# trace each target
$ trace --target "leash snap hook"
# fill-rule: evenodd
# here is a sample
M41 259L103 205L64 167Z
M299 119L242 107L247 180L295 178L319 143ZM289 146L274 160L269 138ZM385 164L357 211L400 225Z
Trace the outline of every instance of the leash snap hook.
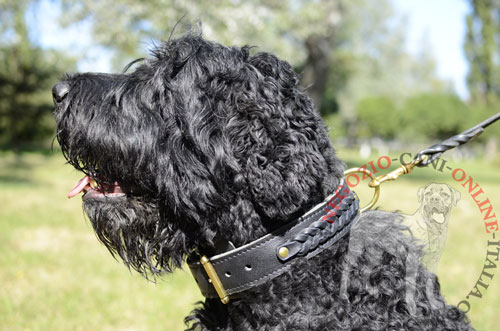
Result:
M401 175L410 173L416 166L422 162L424 162L428 159L428 155L417 155L413 161L407 164L403 164L399 167L392 171L387 174L375 177L372 172L365 168L353 168L349 169L344 172L344 176L356 173L363 173L371 178L371 182L367 185L371 188L374 188L374 194L372 200L364 207L360 209L360 213L373 208L378 201L380 194L380 188L381 184L387 181L394 180L398 179Z
M404 164L392 171L387 174L379 176L371 181L368 185L373 188L378 187L384 182L398 179L401 175L408 174L412 172L414 168L422 162L424 162L428 159L428 155L417 155L417 157L412 161L410 163Z

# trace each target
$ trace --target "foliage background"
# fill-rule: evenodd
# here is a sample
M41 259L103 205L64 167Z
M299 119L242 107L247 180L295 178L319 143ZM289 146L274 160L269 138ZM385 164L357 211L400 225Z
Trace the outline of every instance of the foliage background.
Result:
M92 39L66 40L75 49L71 52L44 48L40 42L41 37L29 22L45 19L34 14L45 0L0 0L0 284L0 330L85 330L92 329L169 330L182 328L182 319L201 298L189 274L179 272L157 284L148 283L113 260L95 238L77 200L65 201L64 194L80 176L65 164L56 144L51 148L55 132L50 89L65 72L74 72L88 56L87 45L93 45L112 58L113 70L118 71L135 58L146 56L151 46L173 33L174 37L201 20L204 37L229 45L257 45L256 50L271 51L293 65L329 127L333 144L340 149L340 156L351 166L358 166L383 155L397 156L401 151L414 151L467 128L500 110L500 0L470 0L464 49L469 65L467 81L469 99L460 99L450 82L438 77L432 48L423 38L419 51L411 53L403 46L408 33L406 18L397 12L389 0L266 0L177 1L171 0L50 0L62 12L58 19L62 29L77 29L83 25L91 25ZM452 303L460 301L478 278L484 258L485 237L479 214L464 196L450 226L448 245L438 273L445 294ZM463 167L486 188L493 206L499 206L500 186L497 124L475 142L449 155L455 166ZM419 169L413 175L387 187L380 204L382 209L412 213L417 207L416 190L432 181L447 181L441 174ZM495 278L482 299L474 304L470 316L478 331L499 329L498 282Z

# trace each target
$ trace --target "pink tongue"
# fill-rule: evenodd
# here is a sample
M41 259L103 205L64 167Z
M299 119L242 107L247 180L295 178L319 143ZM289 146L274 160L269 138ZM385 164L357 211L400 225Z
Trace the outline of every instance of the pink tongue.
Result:
M68 198L71 198L77 195L89 184L91 179L89 176L86 176L82 178L68 194Z

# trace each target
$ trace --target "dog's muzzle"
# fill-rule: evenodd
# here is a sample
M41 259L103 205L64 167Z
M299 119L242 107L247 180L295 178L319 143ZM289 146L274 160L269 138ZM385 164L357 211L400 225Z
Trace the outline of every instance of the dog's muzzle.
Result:
M199 254L192 256L188 259L188 265L203 295L208 298L215 298L219 297L224 304L228 303L230 299L237 299L239 293L264 283L284 273L300 258L310 259L335 243L348 233L359 210L359 201L355 193L349 190L348 186L344 183L339 186L335 192L302 216L282 227L258 239L243 246L236 248L229 243L230 250L208 258Z

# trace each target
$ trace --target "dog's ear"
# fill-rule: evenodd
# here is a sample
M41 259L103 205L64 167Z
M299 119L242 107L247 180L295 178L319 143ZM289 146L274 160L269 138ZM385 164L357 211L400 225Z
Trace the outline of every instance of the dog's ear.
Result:
M452 197L452 202L455 207L461 198L461 193L459 191L452 187L448 185L447 185L450 190Z
M292 215L319 202L335 189L342 177L343 165L335 156L329 141L327 131L311 100L299 86L299 79L289 64L268 53L258 53L246 59L247 65L240 70L239 78L245 80L238 85L232 84L232 100L237 101L228 107L234 111L226 128L226 137L232 141L232 149L242 169L241 174L247 184L245 188L248 192L246 196L261 217L272 222L289 220Z
M166 152L159 153L161 168L158 177L169 179L159 183L161 193L176 219L182 220L185 233L201 233L207 246L222 232L235 245L243 244L282 222L302 213L332 193L342 178L343 164L336 158L323 123L311 100L298 85L298 78L289 64L268 53L249 54L249 48L225 47L214 43L186 38L183 42L191 42L199 46L173 81L168 76L164 85L170 85L168 89L161 88L157 94L166 96L160 100L167 134L156 145Z
M430 184L427 185L419 188L417 194L419 203L422 203L423 201L424 193L427 188Z

